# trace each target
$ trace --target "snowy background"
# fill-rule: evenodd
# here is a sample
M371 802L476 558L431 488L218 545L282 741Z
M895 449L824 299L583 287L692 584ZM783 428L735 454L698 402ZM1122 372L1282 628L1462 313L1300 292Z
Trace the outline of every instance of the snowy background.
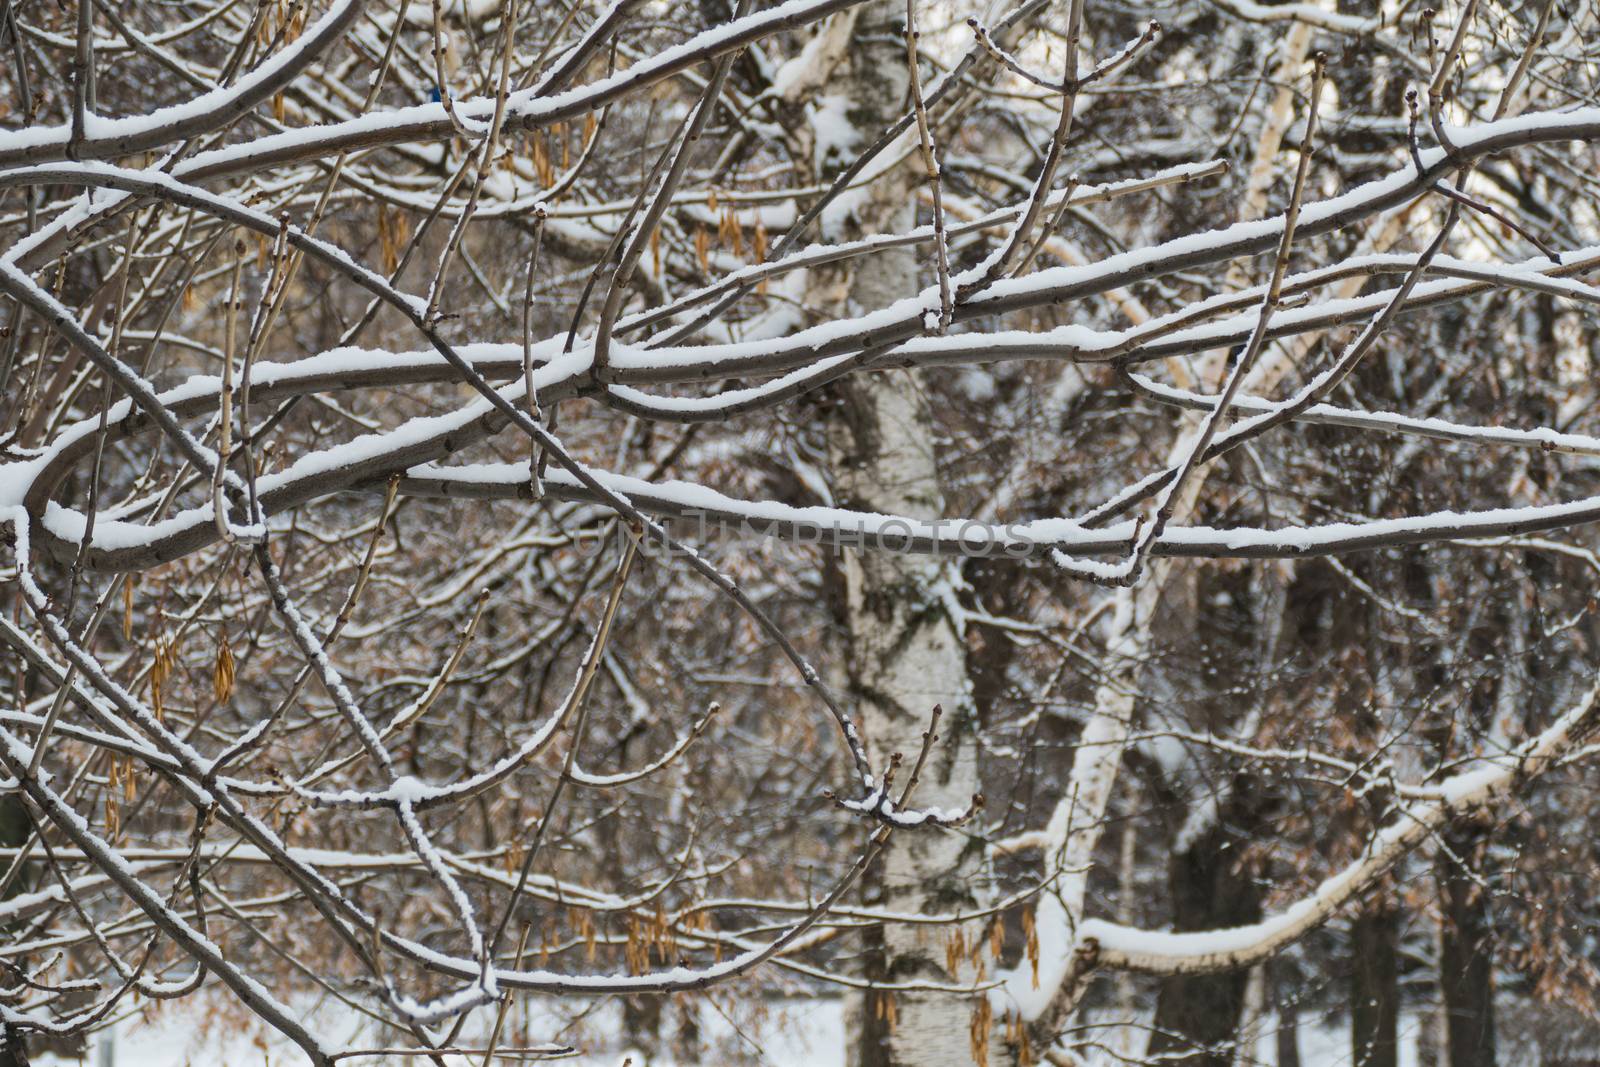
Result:
M152 1022L130 1017L99 1037L85 1058L36 1057L36 1062L52 1066L83 1063L95 1067L283 1067L304 1064L304 1055L279 1036L265 1031L244 1030L185 1007L162 1009ZM757 1030L734 1026L714 1009L703 1012L703 1064L730 1062L736 1054L765 1067L842 1067L846 1063L842 1000L819 998L775 1003L771 1017ZM617 1067L631 1055L635 1067L680 1067L669 1053L648 1057L605 1035L620 1029L618 1013L608 1008L586 1016L579 1033L559 1031L564 1024L553 1016L547 1039L578 1044L586 1051L554 1061L579 1067ZM1302 1018L1298 1040L1302 1067L1343 1067L1352 1063L1348 1021L1336 1018L1312 1024ZM1135 1034L1108 1027L1101 1035L1106 1050L1085 1057L1090 1067L1126 1065L1120 1057L1136 1041ZM1420 1067L1419 1040L1429 1019L1416 1013L1401 1017L1400 1067ZM1276 1067L1276 1020L1269 1016L1260 1027L1255 1064ZM362 1026L346 1021L342 1028L334 1012L316 1012L326 1034L338 1034L357 1044ZM374 1057L344 1061L354 1064L379 1062ZM454 1058L465 1066L469 1058Z

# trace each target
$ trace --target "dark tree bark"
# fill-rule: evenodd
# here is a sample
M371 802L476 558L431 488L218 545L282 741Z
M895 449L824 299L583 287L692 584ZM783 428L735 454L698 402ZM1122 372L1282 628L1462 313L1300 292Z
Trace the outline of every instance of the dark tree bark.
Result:
M679 1024L673 1038L673 1051L676 1061L681 1064L697 1064L702 1061L703 1037L699 1013L701 1000L688 996L680 996L677 1002L679 1019Z
M1279 1025L1275 1038L1278 1067L1301 1067L1298 1039L1298 1006L1292 1000L1280 1007L1279 1018Z
M1170 854L1167 873L1174 928L1184 930L1225 928L1257 921L1262 913L1256 865L1243 859L1243 852L1274 802L1273 792L1260 779L1242 774L1210 784L1216 792L1217 811L1201 831L1182 830ZM1192 591L1195 626L1207 662L1217 665L1209 683L1215 687L1198 709L1207 728L1221 732L1235 729L1244 707L1234 694L1257 691L1259 663L1270 662L1285 622L1285 602L1273 578L1259 571L1197 576ZM1232 1067L1250 972L1243 969L1227 974L1170 977L1161 981L1150 1053L1190 1067Z
M25 1043L20 1031L8 1025L0 1035L0 1067L29 1067L30 1061L27 1054Z
M0 847L21 848L32 834L32 822L21 798L13 794L0 797ZM26 1042L20 1031L7 1027L0 1034L0 1067L26 1067L29 1062L26 1049ZM12 884L6 895L7 899L28 889L28 876L25 870ZM0 864L0 870L4 870L6 864Z
M1238 800L1228 802L1212 826L1183 849L1174 849L1169 862L1168 881L1176 930L1211 929L1241 925L1261 919L1260 895L1248 869L1239 869L1236 825L1230 825L1230 817L1242 814ZM1159 989L1154 1032L1149 1048L1152 1059L1159 1054L1165 1063L1196 1067L1233 1067L1234 1055L1232 1048L1244 1004L1249 975L1247 969L1225 974L1177 976L1163 979ZM1233 799L1252 795L1248 782L1237 782L1230 791Z
M1496 1067L1493 989L1493 937L1488 898L1476 876L1488 835L1480 827L1456 824L1441 835L1448 851L1440 850L1436 872L1442 916L1439 969L1446 1021L1446 1067Z
M661 998L656 996L623 997L623 1024L630 1045L652 1056L657 1052L661 1044L660 1037L662 1010Z
M1352 1061L1355 1067L1398 1067L1399 968L1398 963L1398 914L1387 902L1374 901L1352 922L1351 939L1352 967L1350 989L1352 1032Z
M1301 1067L1298 1030L1301 984L1298 966L1290 959L1281 958L1268 965L1268 976L1277 1013L1277 1029L1275 1035L1276 1059L1278 1067Z

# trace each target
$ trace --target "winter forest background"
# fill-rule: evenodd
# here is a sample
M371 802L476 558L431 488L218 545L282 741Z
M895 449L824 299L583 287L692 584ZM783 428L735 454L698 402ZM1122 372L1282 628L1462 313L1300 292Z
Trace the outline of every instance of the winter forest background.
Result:
M1579 1067L1600 1061L1600 610L1600 413L1596 409L1600 243L1600 11L1591 0L1171 0L140 0L0 0L0 1063L620 1064L1061 1065Z

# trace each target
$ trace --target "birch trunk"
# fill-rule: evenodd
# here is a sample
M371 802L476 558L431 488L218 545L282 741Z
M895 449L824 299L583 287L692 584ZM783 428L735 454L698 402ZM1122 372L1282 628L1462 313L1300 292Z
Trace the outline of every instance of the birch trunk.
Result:
M1040 895L1039 918L1042 979L1031 982L1021 979L1021 971L1009 975L1001 1004L1019 1011L1027 1023L1025 1039L1039 1050L1048 1049L1067 1025L1096 966L1097 946L1081 942L1076 932L1083 920L1090 871L1124 756L1139 689L1138 670L1149 654L1154 616L1173 570L1171 561L1155 561L1138 588L1116 590L1105 648L1105 676L1095 693L1094 706L1080 736L1064 795L1056 806L1045 833L1046 877L1056 876L1056 891ZM1241 220L1262 216L1277 154L1293 117L1293 92L1280 88L1274 99L1260 133L1241 208ZM1305 60L1311 37L1308 27L1296 23L1285 36L1278 81L1285 86ZM1191 513L1208 470L1202 466L1179 492L1172 514L1172 525L1181 525ZM1218 382L1225 373L1224 353L1209 353L1197 377ZM1179 440L1167 458L1170 466L1182 457L1185 439L1198 430L1199 418L1191 414L1182 423ZM1192 388L1195 377L1177 360L1167 361L1179 387ZM1241 287L1249 280L1238 270L1230 273L1230 284Z
M937 743L912 804L962 810L978 790L972 697L965 642L945 607L954 561L867 549L844 557L851 691L860 726L878 767L895 751L915 759L935 704L943 708ZM943 510L931 415L920 378L906 371L852 374L839 386L830 435L835 500L843 508L936 519ZM812 61L834 65L812 107L815 160L824 179L863 145L856 131L879 131L897 118L909 95L903 5L881 1L854 11L852 31L841 56L837 32L824 31ZM902 991L861 996L853 1007L851 1062L878 1067L965 1067L972 1063L972 1014L986 1000L947 993ZM897 912L950 912L977 904L981 854L962 834L936 831L898 832L864 890L875 904ZM880 308L918 291L919 263L911 250L894 250L839 269L814 271L808 282L808 310L829 317ZM972 983L970 962L949 963L952 928L901 924L886 928L868 963L869 975L888 983ZM923 177L914 162L902 163L824 218L829 242L914 227L916 190ZM966 948L977 944L976 924L960 933Z
M962 809L978 789L972 703L964 643L942 604L941 588L951 577L945 560L867 550L846 560L847 612L851 646L851 681L859 722L880 767L892 751L915 757L934 705L943 706L940 738L914 799L916 805ZM914 378L898 373L855 377L846 389L834 431L836 493L845 507L933 518L941 501L931 445L931 416ZM972 1064L969 1033L975 1001L949 994L902 992L866 1003L856 1062L886 1067ZM898 912L952 912L977 905L980 852L960 833L929 831L897 834L867 889L877 905ZM887 927L874 972L887 983L971 981L970 968L960 963L953 974L947 964L948 928L904 924ZM978 930L967 929L962 942L973 946Z

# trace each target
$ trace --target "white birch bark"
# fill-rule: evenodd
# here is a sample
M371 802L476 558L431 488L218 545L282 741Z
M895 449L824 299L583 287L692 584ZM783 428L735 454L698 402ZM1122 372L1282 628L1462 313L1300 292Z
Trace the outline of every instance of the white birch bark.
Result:
M869 550L844 554L852 693L860 726L878 767L895 751L914 761L936 704L943 708L939 737L912 804L964 810L978 789L973 703L964 639L945 607L955 561ZM835 502L842 507L935 519L943 510L931 415L920 378L906 371L851 374L839 387L840 406L830 428ZM876 133L897 118L908 94L903 4L882 0L857 11L845 55L838 57L838 34L815 52L837 57L812 109L816 159L823 178L865 143L856 131ZM853 1006L851 1062L889 1067L966 1067L973 1062L970 1039L973 1010L984 1001L947 992L868 993ZM900 831L891 840L874 886L891 911L949 913L978 903L981 853L957 832ZM808 284L807 311L830 318L880 308L918 291L918 260L912 250L897 250L861 259L845 268L814 272ZM976 945L978 928L900 924L883 930L882 978L886 983L971 983L970 954L951 970L948 948L958 929L966 947ZM825 239L834 241L914 227L916 191L922 177L914 161L898 166L827 214Z
M1045 875L1054 878L1054 890L1041 895L1037 920L1041 958L1037 982L1027 966L1009 974L997 1007L1018 1011L1027 1023L1028 1040L1047 1046L1071 1017L1095 964L1093 944L1080 939L1090 873L1131 730L1139 683L1138 671L1149 654L1154 617L1174 568L1170 561L1156 561L1138 587L1116 590L1105 647L1105 669L1095 694L1093 708L1075 747L1072 769L1044 834ZM1265 117L1245 191L1240 218L1258 218L1264 213L1276 156L1293 118L1291 82L1305 61L1311 38L1309 27L1297 22L1286 33L1278 73L1279 88ZM1171 520L1180 525L1192 511L1208 470L1203 466L1181 489ZM1178 441L1167 458L1168 467L1183 460L1191 436L1199 430L1199 416L1190 413L1182 422ZM1222 353L1209 353L1199 376L1205 380L1220 379L1225 371ZM1240 273L1230 273L1230 283L1240 287L1249 281Z

